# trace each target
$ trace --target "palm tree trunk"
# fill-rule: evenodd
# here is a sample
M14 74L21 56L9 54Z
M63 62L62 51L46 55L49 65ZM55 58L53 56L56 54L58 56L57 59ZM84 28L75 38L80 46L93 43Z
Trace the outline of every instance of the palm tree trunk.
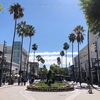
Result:
M73 64L73 41L72 43L72 66Z
M13 40L12 45L11 55L10 68L10 73L9 80L9 84L11 84L11 80L12 68L12 63L13 55L14 43L16 31L17 19L15 19L14 32Z
M91 86L92 84L91 75L91 71L90 58L90 50L89 46L90 48L89 43L89 29L88 31L88 64L89 68L88 66L89 70L88 68L89 72L89 77L90 81L89 79Z
M31 35L30 38L29 48L27 60L27 65L26 74L27 79L28 77L28 67L29 57L31 45Z
M75 80L75 71L73 63L73 41L72 44L72 62L73 68L73 72L74 82Z
M22 53L23 41L23 34L22 37L21 48L20 59L20 73L22 70ZM20 75L22 74L21 72Z
M66 69L67 67L67 49L66 51Z
M81 76L80 71L80 63L79 52L79 41L78 44L78 60L79 72L79 82L81 87L81 77L80 74Z
M35 62L35 49L34 52L34 57L33 62Z

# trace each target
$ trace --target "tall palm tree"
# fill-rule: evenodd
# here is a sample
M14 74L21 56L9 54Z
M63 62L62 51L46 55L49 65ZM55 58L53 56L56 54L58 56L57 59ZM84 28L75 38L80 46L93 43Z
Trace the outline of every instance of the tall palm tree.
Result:
M71 43L72 41L72 65L73 63L73 44L76 39L76 35L73 33L71 33L68 37L70 41Z
M26 31L27 33L26 26L26 21L21 21L21 22L17 24L17 28L15 29L17 29L17 33L20 38L21 36L21 47L20 60L20 72L21 72L22 68L21 70L22 64L22 54L23 42L23 36L24 38ZM21 74L21 73L20 73L20 74Z
M14 42L15 38L16 30L17 19L22 18L24 15L23 10L24 10L21 6L21 5L17 3L15 4L10 6L9 10L10 14L13 14L13 17L15 21L14 29L14 33L12 45L11 57L10 70L10 77L9 81L10 79L9 84L11 84L11 77L12 63L13 52Z
M69 45L66 41L63 45L63 48L66 52L66 68L67 66L67 50L69 49Z
M79 44L82 43L83 43L84 37L83 31L84 32L85 31L82 26L78 25L80 26L76 26L74 30L73 30L76 34L76 38L78 45L78 60L79 72L79 81L81 87L81 79L80 68L80 64L79 51Z
M35 51L36 51L38 47L37 44L33 44L32 47L32 48L34 51L34 57L33 62L35 62Z
M61 57L62 59L64 55L64 53L63 49L60 53ZM62 66L63 68L63 64L61 60Z
M76 35L73 33L71 33L68 37L70 41L71 43L72 41L72 64L73 72L74 82L76 78L75 77L75 70L74 72L75 68L74 70L73 59L73 44L76 39Z
M28 67L29 57L31 45L32 37L33 36L35 35L35 28L31 25L26 25L26 28L27 32L25 34L26 38L28 36L30 38L29 47L27 60L27 64L26 73L26 78L28 75Z

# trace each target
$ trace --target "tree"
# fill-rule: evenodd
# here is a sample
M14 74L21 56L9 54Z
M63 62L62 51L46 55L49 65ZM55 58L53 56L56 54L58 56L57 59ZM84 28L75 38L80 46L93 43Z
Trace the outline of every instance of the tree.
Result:
M13 14L13 17L15 21L14 30L13 40L12 45L11 57L10 68L10 78L9 81L10 79L9 84L11 84L11 76L12 64L13 50L15 37L16 31L17 19L22 18L24 15L23 10L24 10L21 6L21 5L17 3L15 4L10 6L9 10L10 14Z
M30 38L29 47L28 54L29 54L30 54L30 50L31 46L32 36L36 35L35 34L35 28L31 25L26 25L26 28L27 32L25 34L26 38L28 36ZM26 78L28 74L28 65L29 59L29 55L28 55L27 62L27 67L26 71L27 69L26 74Z
M60 57L57 57L57 63L60 67L61 61Z
M25 33L27 32L26 27L26 21L21 21L21 22L17 24L17 29L16 27L18 36L22 38L21 41L21 47L20 60L20 71L21 73L22 61L22 54L23 42L23 37L25 37Z
M60 54L63 59L64 53L63 49L60 53ZM61 60L62 65L63 67L63 64Z
M54 72L56 76L56 74L64 75L68 75L68 68L61 67L57 66L59 65L53 64L50 66L50 70Z
M41 63L43 63L44 65L45 61L43 58L42 58L40 59Z
M2 5L0 2L0 11L2 11L3 10Z
M51 70L49 70L47 74L47 82L48 86L52 86L50 85L53 84L55 81L55 75L53 71Z
M80 2L80 6L81 6L83 11L85 15L86 21L89 27L89 31L93 33L94 34L95 34L99 33L100 36L100 10L99 11L100 7L100 0L80 0L81 4Z
M36 51L38 47L37 44L33 44L32 47L32 48L34 51L34 58L33 62L35 62L35 51Z
M80 74L81 76L80 71L80 64L79 51L79 44L82 43L83 43L84 37L83 31L84 32L85 31L82 26L78 25L80 26L76 26L74 30L73 30L76 34L76 38L78 45L78 61L79 73L79 77L80 87L81 85L81 77Z
M66 52L66 68L67 66L67 50L69 49L69 45L66 41L63 45L63 48Z
M56 65L57 64L54 64L50 65L50 70L52 70L55 74L59 74L59 72L60 66Z
M39 68L39 69L38 73L41 80L43 80L47 78L47 75L48 71L45 65L43 67Z
M71 43L72 41L72 65L73 63L73 44L76 39L76 35L73 33L71 33L68 37L70 41Z
M39 64L39 61L41 61L41 55L37 55L36 57Z

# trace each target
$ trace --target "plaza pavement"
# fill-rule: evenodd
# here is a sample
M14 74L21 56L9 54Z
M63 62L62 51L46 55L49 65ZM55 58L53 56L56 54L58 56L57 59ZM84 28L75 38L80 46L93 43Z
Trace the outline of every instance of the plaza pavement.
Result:
M76 92L65 100L100 100L100 87L97 86L99 85L94 85L94 83L92 88L91 86L92 93L91 94L87 91L89 91L89 88L88 88L86 83L82 83L80 88L80 84L79 83L75 83L71 82L69 83L75 87L75 90Z
M77 83L69 82L69 84L74 86L75 88L75 90L74 91L64 92L47 92L49 93L45 92L35 92L27 91L25 90L26 86L23 87L24 91L23 89L21 92L21 94L24 94L23 96L25 97L26 94L27 99L28 98L27 100L100 100L100 87L96 86L98 85L93 85L95 88L92 87L92 94L89 94L88 90L90 89L87 88L87 84L83 83L82 82L82 87L80 87L79 83L75 84ZM2 88L7 89L5 88L15 87L19 85L17 83L14 83L14 85L8 85L7 83L1 87L0 88ZM22 87L18 87L21 88L22 88ZM28 83L27 84L28 86Z

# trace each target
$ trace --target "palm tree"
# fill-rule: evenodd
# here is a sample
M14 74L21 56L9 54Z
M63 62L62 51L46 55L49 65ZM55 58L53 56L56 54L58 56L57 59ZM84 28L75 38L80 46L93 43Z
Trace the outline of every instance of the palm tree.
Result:
M73 30L76 34L76 38L78 45L78 60L79 72L79 77L80 87L81 85L81 79L80 68L80 64L79 51L79 44L82 43L83 43L84 37L83 31L84 32L85 31L82 26L78 25L80 26L76 26L74 30Z
M75 74L73 62L73 44L76 39L76 35L73 33L71 33L68 37L70 41L71 43L72 41L72 60L73 70L74 82L75 80Z
M13 52L14 42L15 38L16 30L17 19L22 18L24 16L23 11L23 9L20 4L16 3L17 4L11 5L9 10L10 14L13 14L13 17L15 21L14 29L14 33L12 45L11 57L10 70L10 75L9 84L11 84L11 77L12 63Z
M45 61L42 57L40 60L43 65L45 62Z
M35 51L36 51L38 47L37 44L33 44L32 47L32 48L34 51L34 58L33 62L35 62Z
M60 67L61 61L60 57L57 57L57 63Z
M67 50L69 49L69 45L66 41L63 45L63 48L66 52L66 68L67 66Z
M60 52L61 57L63 58L64 55L64 51L63 50ZM62 63L62 67L63 67L63 63ZM62 62L62 61L61 61Z
M23 36L24 38L26 31L27 33L26 26L26 21L23 21L17 24L17 28L15 29L17 29L17 33L20 38L20 35L22 39L21 42L21 47L20 60L20 72L21 72L22 60L22 54L23 42ZM20 74L21 74L22 73L20 73Z
M36 57L39 64L39 61L41 61L41 55L37 55Z
M27 63L26 74L26 78L28 74L28 66L29 58L30 50L31 46L32 36L34 36L35 32L35 28L31 25L26 25L26 29L27 31L25 34L26 38L28 36L30 39L29 45L28 56Z
M76 39L76 35L73 33L71 33L68 37L70 41L71 43L72 41L72 65L73 63L73 44Z

